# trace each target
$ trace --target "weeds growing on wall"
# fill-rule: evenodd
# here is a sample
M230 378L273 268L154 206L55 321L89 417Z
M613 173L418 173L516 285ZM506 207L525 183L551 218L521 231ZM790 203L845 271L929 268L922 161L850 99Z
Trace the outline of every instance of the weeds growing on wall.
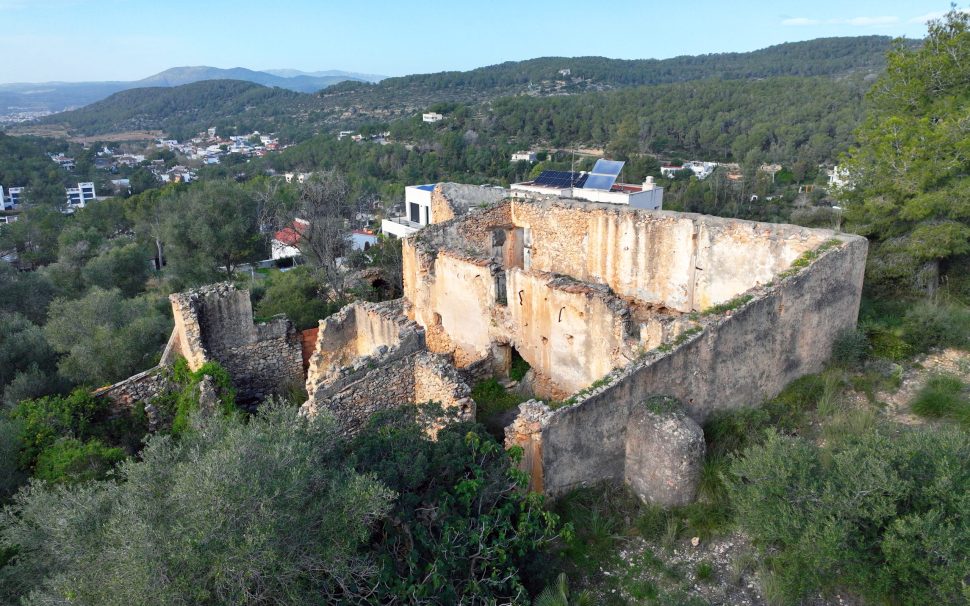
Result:
M230 416L240 413L235 401L235 392L228 372L217 362L212 361L204 363L197 371L191 371L186 360L180 356L172 366L172 380L177 385L177 389L153 399L152 403L171 419L171 434L179 436L188 430L190 417L199 407L200 384L205 376L211 377L217 390L222 414Z

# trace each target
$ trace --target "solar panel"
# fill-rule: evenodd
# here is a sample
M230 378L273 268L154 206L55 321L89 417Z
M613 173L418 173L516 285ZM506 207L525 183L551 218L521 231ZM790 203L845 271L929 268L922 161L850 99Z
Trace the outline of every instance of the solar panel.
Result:
M615 161L599 159L594 166L589 177L583 186L584 189L610 190L615 182L625 163L621 161Z
M622 161L614 161L602 159L596 160L596 162L591 173L598 175L606 175L619 176L625 163Z
M583 187L585 189L589 189L610 190L616 179L616 176L606 175L590 175Z
M561 171L547 170L541 172L539 176L532 182L536 185L540 185L558 188L581 187L586 180L587 175L576 172L566 171Z

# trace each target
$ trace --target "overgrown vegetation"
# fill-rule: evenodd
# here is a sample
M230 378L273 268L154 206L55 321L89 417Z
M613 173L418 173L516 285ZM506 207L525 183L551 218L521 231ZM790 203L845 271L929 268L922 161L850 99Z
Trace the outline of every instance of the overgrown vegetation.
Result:
M152 604L212 603L217 604L303 604L321 599L329 603L456 602L475 600L526 603L528 599L519 571L552 539L570 534L544 506L540 496L523 491L526 478L516 467L518 452L507 451L478 425L463 423L446 426L431 441L422 422L431 412L408 407L376 415L359 435L349 441L325 412L309 420L288 404L270 401L244 423L240 416L196 409L188 414L188 427L176 435L151 435L138 459L125 459L110 481L89 481L104 474L100 464L120 454L95 442L60 441L42 454L37 466L71 476L72 484L34 482L19 492L0 516L0 594L6 602L30 594L32 600L55 600L66 594L79 603L132 604L150 597ZM219 378L218 368L208 368L206 374Z
M934 419L943 419L955 422L964 428L970 430L970 397L967 386L957 377L945 374L939 374L931 377L916 396L911 405L913 412L919 415Z
M495 378L479 381L473 386L471 396L476 404L476 417L494 436L501 437L504 428L503 415L511 411L527 399L504 388Z
M730 490L739 523L765 550L765 562L785 602L796 603L814 592L846 587L877 601L893 599L905 604L956 603L967 598L966 564L970 555L970 533L962 522L970 512L966 496L970 487L970 470L965 463L970 452L970 435L957 431L902 431L880 428L819 447L806 439L770 434L764 444L753 446L732 464Z

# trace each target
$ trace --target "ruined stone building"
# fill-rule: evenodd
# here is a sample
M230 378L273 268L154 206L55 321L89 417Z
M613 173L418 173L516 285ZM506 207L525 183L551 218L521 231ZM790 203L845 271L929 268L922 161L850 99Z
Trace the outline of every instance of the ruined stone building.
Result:
M796 378L821 369L839 332L854 327L859 307L867 247L865 239L832 231L634 208L561 198L510 197L510 192L440 183L431 194L432 224L403 241L404 299L380 304L356 303L321 322L314 350L308 361L306 414L328 409L350 433L377 410L408 402L436 401L468 418L475 414L469 386L481 378L506 376L516 353L532 366L524 381L537 398L521 406L518 417L506 428L506 443L523 446L533 488L555 495L583 484L607 480L626 481L642 498L668 505L692 500L704 449L700 424L714 411L757 405ZM299 341L284 324L254 326L241 294L225 289L172 296L177 327L170 347L190 359L218 358L255 395L297 375Z

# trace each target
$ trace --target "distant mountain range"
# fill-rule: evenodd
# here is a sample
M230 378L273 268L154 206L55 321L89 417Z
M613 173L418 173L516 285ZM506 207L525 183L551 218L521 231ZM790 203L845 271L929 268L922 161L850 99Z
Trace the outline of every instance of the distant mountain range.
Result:
M366 123L389 123L438 105L452 103L475 104L516 96L559 98L613 90L697 82L705 90L735 81L752 82L775 78L817 78L854 91L885 68L885 55L893 43L889 37L870 36L850 38L829 38L779 45L751 52L678 57L661 60L623 60L598 57L547 57L499 64L462 72L444 72L382 79L378 84L350 78L352 74L327 75L303 73L286 77L266 72L180 68L140 81L140 87L152 82L161 86L122 91L83 108L51 116L17 130L23 132L50 127L86 136L145 130L161 130L180 140L212 125L224 133L259 131L274 132L286 141L300 141L322 131L355 128ZM299 83L309 78L349 78L345 81L310 94L263 85L275 77ZM201 79L214 76L228 76L248 77L249 81ZM195 82L175 87L170 85L189 79Z
M175 67L137 81L71 82L23 83L0 84L0 121L46 113L54 113L90 104L102 100L115 93L132 89L152 87L173 87L207 80L234 80L250 82L269 87L276 87L297 92L312 93L344 81L379 82L383 76L333 70L310 72L288 69L257 71L239 67L226 69L203 66Z

